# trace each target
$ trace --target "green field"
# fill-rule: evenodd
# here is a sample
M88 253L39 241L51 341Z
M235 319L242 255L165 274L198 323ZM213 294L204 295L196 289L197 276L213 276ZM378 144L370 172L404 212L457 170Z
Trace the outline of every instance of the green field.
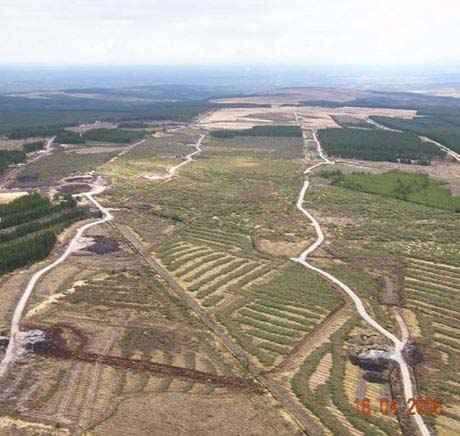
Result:
M452 196L446 185L432 179L428 175L402 172L400 171L392 171L381 174L358 173L346 174L339 171L329 172L324 171L321 175L331 180L333 184L342 188L374 194L390 197L435 208L444 209L456 212L460 212L460 197Z

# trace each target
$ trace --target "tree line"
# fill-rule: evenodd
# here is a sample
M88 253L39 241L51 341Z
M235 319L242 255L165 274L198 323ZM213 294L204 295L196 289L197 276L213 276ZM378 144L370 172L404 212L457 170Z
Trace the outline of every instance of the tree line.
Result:
M433 144L421 141L415 133L405 132L396 132L384 130L365 130L345 128L330 128L318 130L319 138L325 150L329 155L349 159L357 159L375 161L383 161L407 163L430 164L432 159L441 159L445 158L445 153Z
M296 126L276 125L271 126L256 126L249 129L244 129L234 130L226 129L211 131L211 136L218 138L232 138L240 136L249 136L276 137L302 137L302 132L300 128Z
M21 150L0 150L0 175L7 169L9 165L14 164L23 163L26 159L26 153Z
M52 204L48 199L43 197L38 193L33 193L15 200L11 203L6 205L0 206L0 229L4 229L11 226L15 226L37 219L68 208L72 208L76 206L76 203L72 196L68 194L64 195L58 203Z
M57 240L57 233L74 222L87 216L87 211L77 206L76 202L71 195L67 194L61 197L58 202L52 203L46 198L37 193L32 194L19 198L10 203L0 206L0 275L42 259L49 255Z
M17 268L34 262L42 259L48 256L53 248L57 239L56 234L52 231L47 231L38 234L34 234L29 238L16 240L0 245L0 275L13 270Z

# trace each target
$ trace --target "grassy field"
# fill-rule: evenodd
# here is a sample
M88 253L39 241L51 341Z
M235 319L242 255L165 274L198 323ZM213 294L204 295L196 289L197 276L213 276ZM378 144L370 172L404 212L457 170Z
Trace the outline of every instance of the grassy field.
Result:
M183 424L198 435L217 422L240 433L249 425L263 434L275 428L283 436L297 434L296 430L275 409L264 403L264 396L252 390L235 388L235 380L244 381L244 372L226 352L218 346L215 339L181 302L171 296L164 280L143 265L122 242L116 232L102 226L95 229L96 235L117 239L121 245L120 250L109 254L72 257L59 274L45 280L32 298L25 324L51 332L62 337L58 350L48 350L41 354L39 359L29 359L14 373L12 386L0 400L3 414L14 414L15 419L28 420L32 417L53 416L52 426L68 429L72 434L77 427L90 428L94 435L109 434L119 436L147 428L160 428L163 435L174 435ZM167 425L155 414L149 413L153 404L157 411L159 406L170 416L180 414ZM193 413L183 412L186 403L193 403ZM132 418L136 413L144 416L142 423ZM211 403L214 411L211 419L208 414ZM43 423L40 432L48 430ZM2 432L7 423L1 422ZM18 404L22 405L18 413Z
M457 230L460 217L452 210L440 209L385 196L347 189L337 186L326 185L320 188L316 186L310 191L306 203L316 214L327 219L326 228L334 242L331 246L331 250L340 257L361 256L411 256L455 262L460 262L460 254L457 247L459 234Z
M20 177L31 177L41 182L52 182L57 180L74 174L85 173L94 170L115 156L119 152L108 152L89 154L82 154L75 152L61 150L54 153L30 164L21 172Z
M165 173L166 169L181 162L203 132L189 128L147 138L146 142L110 162L111 152L82 155L60 151L38 172L44 180L97 166L95 160L102 155L100 171L112 186L100 200L114 209L116 229L133 239L147 257L160 263L185 293L248 354L252 369L269 377L286 364L296 367L283 375L284 387L290 388L327 434L360 435L400 435L395 418L359 416L352 406L365 375L348 361L347 350L358 337L370 337L374 332L354 317L349 318L344 295L316 274L289 260L316 239L313 227L295 207L305 168L303 139L296 134L265 136L243 134L206 136L202 152L169 181L151 181L142 176ZM395 304L412 310L420 335L416 339L427 359L416 368L417 382L425 394L442 396L448 412L435 421L440 434L458 425L459 401L457 367L459 340L456 292L460 289L459 219L445 187L423 176L400 173L368 174L316 173L304 204L317 217L326 233L326 243L314 256L312 261L356 289L370 313L388 329L400 334L391 309ZM34 303L41 309L28 319L44 325L62 325L67 338L73 338L72 322L77 322L79 334L88 341L78 353L79 364L72 367L64 361L55 365L44 395L47 413L56 413L61 403L70 405L62 416L69 416L96 388L98 400L93 411L95 417L102 417L111 403L120 405L98 428L100 433L115 431L105 423L114 422L126 430L122 412L134 398L156 398L167 403L190 393L197 402L204 395L231 394L198 377L244 374L245 369L233 364L215 339L179 299L172 298L165 278L146 268L131 246L120 243L121 251L105 256L81 256L60 285L61 305L47 303L47 282ZM376 401L389 392L389 384L366 383L365 395ZM73 400L61 385L64 379L77 380ZM113 358L105 367L91 353L110 354ZM321 338L319 348L306 354L326 326L330 334ZM19 380L10 394L22 399L26 394ZM113 228L97 229L113 238L121 237ZM177 368L192 370L194 377L177 376ZM337 315L345 317L334 329L328 322ZM144 370L129 370L119 365L138 365L141 361ZM161 365L162 374L146 369L151 364ZM74 154L85 161L67 160ZM86 360L94 357L92 367ZM76 337L69 344L79 343Z
M341 171L335 172L323 172L322 175L333 181L334 185L347 189L386 196L439 209L449 210L455 212L460 212L460 197L452 196L448 188L441 183L432 179L428 175L413 173L407 173L399 171L392 171L381 174L355 173L345 175Z
M457 328L459 320L457 298L459 283L457 276L460 270L459 233L459 217L455 207L456 197L450 197L446 187L423 175L394 172L379 174L343 174L334 171L330 174L318 173L307 199L307 205L315 216L328 223L326 227L328 238L334 241L327 247L331 257L339 257L344 263L333 265L325 260L321 263L329 271L362 294L363 290L371 297L368 301L371 311L378 320L389 329L399 334L389 308L387 299L392 291L400 301L392 303L409 308L413 316L409 319L410 331L423 351L424 361L416 367L417 380L423 394L440 400L445 406L445 413L434 422L429 420L436 428L440 436L454 434L460 427L458 379L457 375L460 344ZM321 185L325 177L334 183Z

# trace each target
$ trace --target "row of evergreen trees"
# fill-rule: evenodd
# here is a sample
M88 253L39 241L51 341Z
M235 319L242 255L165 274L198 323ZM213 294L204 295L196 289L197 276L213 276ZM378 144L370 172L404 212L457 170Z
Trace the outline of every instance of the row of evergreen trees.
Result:
M25 265L31 264L48 256L56 243L58 232L74 222L86 216L86 210L78 207L72 196L68 194L63 195L58 201L52 203L46 198L37 193L32 194L19 198L10 203L0 206L0 275Z
M48 231L37 234L30 238L17 240L4 244L0 244L0 275L20 267L42 259L48 256L53 248L57 239L56 234L52 231Z
M43 197L38 193L35 192L20 198L6 205L0 206L0 230L13 226L15 226L35 220L65 209L75 207L76 203L71 195L64 195L61 201L53 205L48 199Z
M76 208L65 209L60 212L52 214L42 219L31 221L15 226L10 229L0 230L0 244L17 239L42 230L52 228L58 225L61 227L65 227L75 221L84 217L85 215L85 209L74 207Z

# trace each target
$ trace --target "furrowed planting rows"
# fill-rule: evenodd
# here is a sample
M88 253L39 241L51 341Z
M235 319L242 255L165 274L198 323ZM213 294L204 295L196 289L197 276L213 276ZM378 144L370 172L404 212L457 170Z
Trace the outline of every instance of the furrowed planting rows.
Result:
M305 290L302 284L302 277L305 273L284 261L273 261L262 257L252 249L250 238L239 233L199 227L193 225L185 229L181 241L164 243L158 252L163 264L173 273L176 278L200 303L204 307L208 308L239 342L265 366L271 366L276 363L328 316L331 311L338 308L340 304L325 284L319 284L311 277L311 289Z
M359 367L352 365L348 359L344 358L344 344L349 337L359 333L361 326L357 319L353 318L332 336L330 341L324 344L309 356L291 380L292 389L304 406L314 415L318 418L318 427L314 434L321 434L325 432L343 435L389 435L400 434L396 417L382 416L379 409L380 399L391 398L388 384L367 383L362 377L362 371ZM369 398L372 406L372 416L360 416L353 406L356 398Z
M420 325L423 337L428 347L430 358L434 359L430 366L429 384L424 386L426 395L442 399L444 405L443 414L437 418L437 426L443 434L452 434L460 432L460 364L460 267L455 265L435 263L414 258L408 258L405 281L405 294L407 307L415 312Z
M210 139L205 145L203 155L198 156L198 162L181 172L182 181L161 186L166 191L159 201L175 207L174 199L185 197L181 207L193 198L195 185L200 197L200 211L203 216L182 227L174 238L169 238L155 250L155 255L199 304L206 308L253 357L256 364L268 368L278 363L331 313L344 303L334 294L326 283L320 283L300 268L290 265L286 258L274 257L260 252L249 232L250 227L247 223L263 217L270 219L267 214L260 214L260 218L254 213L261 208L278 206L274 201L267 203L265 195L259 186L265 178L265 173L284 169L283 165L294 165L302 155L302 141L298 139L299 129L286 129L276 133L297 136L293 137L241 137L223 140ZM275 192L272 198L282 202L291 189L294 197L298 185L287 186L288 178L281 178L271 187ZM202 174L215 180L222 190L208 201L207 190L216 191L205 178L206 186L199 190ZM279 220L287 231L292 212L281 208ZM242 187L230 181L234 179L246 180L245 194L238 194ZM267 153L271 156L270 169L259 165L259 159L266 159ZM242 196L250 199L251 206L243 204L236 205L235 199ZM181 188L181 193L171 198L168 190ZM184 211L199 211L191 203ZM171 141L181 142L181 135L174 135ZM192 186L184 180L193 173ZM268 224L264 219L258 227L264 227ZM309 284L307 292L304 285L306 278Z

